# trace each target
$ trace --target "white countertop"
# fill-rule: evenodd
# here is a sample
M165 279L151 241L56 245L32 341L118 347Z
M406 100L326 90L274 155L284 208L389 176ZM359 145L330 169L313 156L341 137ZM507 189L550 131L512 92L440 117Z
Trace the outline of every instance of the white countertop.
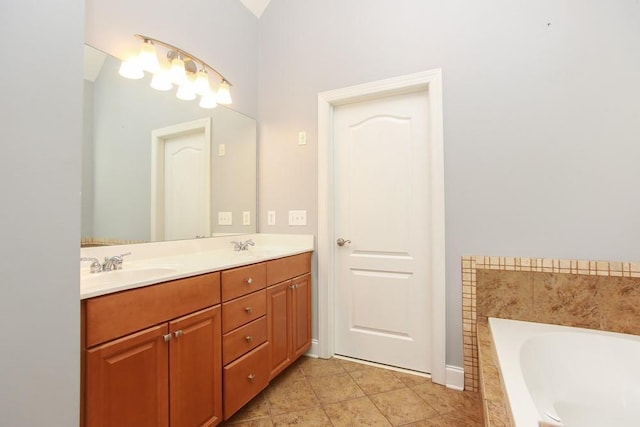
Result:
M80 286L80 298L84 299L153 284L236 267L311 251L314 249L314 240L312 235L253 234L178 241L82 248L80 256L96 258L102 262L104 258L130 252L131 254L124 257L123 270L90 274L90 262L82 262L80 270L81 277ZM256 246L250 246L247 251L234 251L232 241L236 240L245 241L252 238Z

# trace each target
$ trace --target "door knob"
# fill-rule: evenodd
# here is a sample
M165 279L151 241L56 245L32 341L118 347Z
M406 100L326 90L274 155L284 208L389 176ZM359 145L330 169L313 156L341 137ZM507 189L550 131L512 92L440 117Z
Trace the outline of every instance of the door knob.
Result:
M346 244L350 244L351 242L350 240L346 240L340 237L340 238L337 239L337 242L338 246L344 246Z

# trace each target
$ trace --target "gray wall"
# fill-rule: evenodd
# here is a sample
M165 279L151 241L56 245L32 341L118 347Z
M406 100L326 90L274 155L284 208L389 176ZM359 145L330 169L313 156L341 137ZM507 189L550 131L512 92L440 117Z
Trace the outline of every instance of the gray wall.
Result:
M80 232L80 168L84 2L77 0L61 0L54 2L2 2L0 47L3 52L11 52L10 67L5 67L0 82L2 120L3 152L0 158L0 193L2 200L0 211L0 274L2 285L0 342L2 346L0 357L0 424L8 426L77 426L79 421L79 384L80 332L78 256Z
M494 255L616 260L639 260L637 241L640 233L640 166L640 3L635 0L527 0L523 1L425 0L328 0L320 1L272 0L260 21L260 141L259 210L264 217L267 210L278 210L278 226L260 228L261 232L286 232L317 233L317 92L434 68L443 69L447 280L447 363L462 367L460 256L465 255ZM284 215L288 209L308 209L309 226L292 228L285 226ZM307 130L307 146L297 146L297 131ZM317 337L317 322L314 317L314 333Z

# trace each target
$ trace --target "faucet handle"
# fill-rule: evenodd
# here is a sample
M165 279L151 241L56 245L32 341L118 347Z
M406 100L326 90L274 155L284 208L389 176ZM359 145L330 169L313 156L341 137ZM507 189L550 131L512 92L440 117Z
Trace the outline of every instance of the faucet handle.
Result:
M131 252L127 252L113 257L115 268L119 270L122 269L123 259L124 255L125 256L131 255Z
M81 257L80 260L81 262L86 261L91 261L92 263L90 267L90 273L97 273L101 271L102 270L102 266L97 258L89 257Z

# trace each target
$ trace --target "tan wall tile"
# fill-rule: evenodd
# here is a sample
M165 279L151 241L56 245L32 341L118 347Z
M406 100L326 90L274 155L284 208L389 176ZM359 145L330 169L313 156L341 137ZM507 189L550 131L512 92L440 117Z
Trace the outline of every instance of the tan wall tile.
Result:
M524 273L520 272L512 271L478 270L477 277L477 294L476 298L477 312L480 316L507 318L522 320L530 319L532 311L532 289L531 282L522 279Z
M640 335L640 279L636 278L618 277L608 277L610 278L599 277L599 302L601 310L602 325L600 329L633 334Z

